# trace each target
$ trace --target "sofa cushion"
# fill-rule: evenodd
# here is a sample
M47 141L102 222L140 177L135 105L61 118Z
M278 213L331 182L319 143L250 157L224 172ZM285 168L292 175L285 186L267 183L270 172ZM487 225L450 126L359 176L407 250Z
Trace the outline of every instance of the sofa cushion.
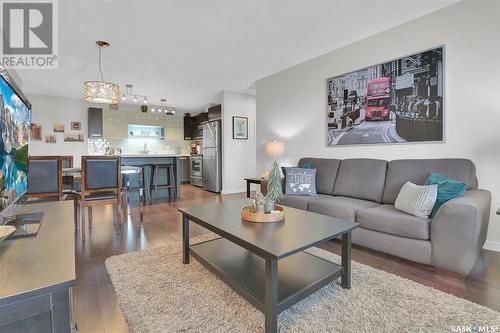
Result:
M384 189L387 161L374 159L347 159L342 161L337 175L333 193L334 195L351 197L361 199L371 200L377 202L381 202Z
M316 171L316 185L317 193L326 194L332 194L338 170L342 160L337 159L315 158L303 158L298 161L298 166L301 167L304 165L311 165Z
M477 181L474 163L467 159L414 159L412 160L394 160L389 162L387 168L387 173L383 197L383 203L390 204L394 204L397 197L403 185L408 181L420 185L424 185L426 181L432 172L437 172L447 177L465 182L467 185L467 189L473 189L477 188Z
M364 228L399 236L425 240L429 239L429 231L431 219L417 217L398 210L392 205L385 204L376 207L358 210L356 220Z
M322 198L329 197L331 196L319 194L321 195L313 196L308 196L288 195L284 195L282 199L279 202L280 206L281 205L287 206L299 209L306 210L308 209L308 203L315 200L319 200Z
M354 198L338 196L332 197L331 196L309 202L308 207L308 211L339 218L345 219L351 221L355 221L356 213L359 209L378 206L379 204L372 201L363 200Z

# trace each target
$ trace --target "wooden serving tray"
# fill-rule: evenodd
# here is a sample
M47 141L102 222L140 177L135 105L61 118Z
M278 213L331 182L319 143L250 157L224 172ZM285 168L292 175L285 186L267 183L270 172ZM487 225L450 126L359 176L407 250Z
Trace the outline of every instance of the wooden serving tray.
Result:
M284 220L285 214L284 207L276 204L276 209L275 213L257 213L251 212L252 206L246 206L241 208L241 218L247 221L252 222L263 223L278 222Z

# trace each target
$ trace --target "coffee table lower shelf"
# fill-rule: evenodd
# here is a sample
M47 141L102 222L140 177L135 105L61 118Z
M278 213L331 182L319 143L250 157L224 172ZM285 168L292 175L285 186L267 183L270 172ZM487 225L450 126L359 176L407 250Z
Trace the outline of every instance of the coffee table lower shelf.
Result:
M218 238L190 246L190 254L237 292L260 310L265 312L265 260L261 257L254 254L224 238ZM278 313L286 309L342 275L343 268L334 263L306 252L299 252L279 260L278 261Z

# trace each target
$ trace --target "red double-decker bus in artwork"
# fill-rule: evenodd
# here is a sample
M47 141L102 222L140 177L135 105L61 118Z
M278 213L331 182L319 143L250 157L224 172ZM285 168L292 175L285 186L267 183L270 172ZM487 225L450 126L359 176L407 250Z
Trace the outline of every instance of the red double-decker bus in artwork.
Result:
M390 86L391 82L389 77L382 77L368 81L367 90L367 98L365 110L365 121L378 120L389 120L390 114Z

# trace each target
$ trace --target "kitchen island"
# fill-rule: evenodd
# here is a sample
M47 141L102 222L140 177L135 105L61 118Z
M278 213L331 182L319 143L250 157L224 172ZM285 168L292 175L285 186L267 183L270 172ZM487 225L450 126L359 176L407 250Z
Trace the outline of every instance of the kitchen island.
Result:
M168 164L173 164L175 168L173 168L176 198L181 196L180 177L178 176L182 173L180 159L185 158L190 155L164 154L159 154L151 153L149 154L121 154L121 162L122 166L138 166L143 167L144 173L144 180L146 184L146 187L153 188L153 172L154 166ZM165 185L169 183L168 175L165 169L157 169L156 177L158 177L157 184ZM167 189L159 189L151 192L152 197L156 199L166 199L170 197L169 190ZM130 186L134 187L138 186L136 179L130 179Z

